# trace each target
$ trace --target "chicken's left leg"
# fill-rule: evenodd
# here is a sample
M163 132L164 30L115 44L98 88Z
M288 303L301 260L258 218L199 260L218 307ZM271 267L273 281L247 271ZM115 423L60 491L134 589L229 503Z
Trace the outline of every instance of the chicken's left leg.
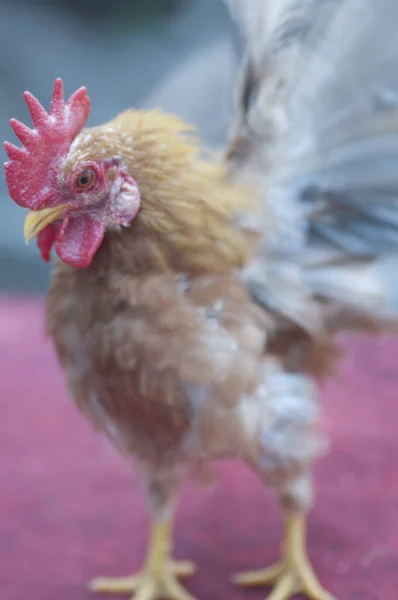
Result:
M312 600L333 600L332 596L322 587L317 578L310 563L306 550L305 531L306 518L304 512L293 512L285 515L285 528L283 546L282 561L264 570L254 571L236 575L233 579L236 584L247 586L273 585L273 590L266 600L287 600L299 592Z

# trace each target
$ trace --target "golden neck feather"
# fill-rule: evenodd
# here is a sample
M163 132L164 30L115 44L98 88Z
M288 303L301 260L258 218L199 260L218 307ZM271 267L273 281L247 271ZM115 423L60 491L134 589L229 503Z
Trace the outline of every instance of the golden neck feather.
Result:
M192 274L215 272L225 272L242 266L246 261L250 252L251 242L247 232L243 231L235 221L237 214L242 213L253 201L253 193L228 182L225 166L221 163L200 159L197 142L191 135L185 135L193 129L177 118L158 111L126 111L106 125L89 130L83 152L84 158L121 156L124 164L139 186L142 202L138 216L129 228L119 233L111 233L107 235L94 263L106 254L115 261L127 257L129 271L180 271Z

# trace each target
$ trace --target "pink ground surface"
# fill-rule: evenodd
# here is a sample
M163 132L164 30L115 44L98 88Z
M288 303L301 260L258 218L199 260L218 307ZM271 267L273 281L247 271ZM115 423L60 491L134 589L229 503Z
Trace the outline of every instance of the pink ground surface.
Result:
M0 298L0 600L87 600L93 596L85 588L86 581L97 574L126 574L140 565L144 550L148 523L144 503L137 480L125 467L119 458L77 413L67 398L62 377L51 348L43 333L43 309L40 300ZM398 340L356 338L348 343L350 352L339 380L328 385L322 392L323 427L333 440L332 452L317 464L315 476L318 502L309 519L309 551L322 582L341 600L396 600L398 591ZM217 467L222 485L206 490L194 483L185 484L178 513L176 536L176 556L196 560L199 572L188 582L188 589L201 599L256 600L265 597L265 590L247 591L237 590L227 582L229 575L243 568L261 567L277 558L281 527L279 512L254 476L243 466L229 463Z

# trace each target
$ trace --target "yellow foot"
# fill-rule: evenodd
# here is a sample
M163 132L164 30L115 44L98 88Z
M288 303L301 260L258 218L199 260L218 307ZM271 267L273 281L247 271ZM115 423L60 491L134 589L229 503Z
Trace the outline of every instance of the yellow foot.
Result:
M266 569L239 574L233 577L233 582L239 585L248 586L253 586L272 585L273 588L266 600L287 600L296 594L302 594L313 600L334 600L332 595L324 589L322 587L313 571L311 565L306 561L302 561L302 563L296 567L288 565L284 563L278 563Z
M92 591L113 594L132 594L133 600L154 600L158 598L167 598L171 600L196 600L178 583L178 577L184 578L190 576L195 570L194 564L188 561L177 562L171 561L164 564L162 568L154 569L145 569L136 575L117 578L96 578L90 582L89 587Z

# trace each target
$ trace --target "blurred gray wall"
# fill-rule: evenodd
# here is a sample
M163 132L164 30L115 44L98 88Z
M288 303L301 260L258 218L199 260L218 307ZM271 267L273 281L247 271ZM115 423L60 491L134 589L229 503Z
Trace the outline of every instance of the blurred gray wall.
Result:
M198 124L205 142L218 145L225 141L236 65L231 40L232 27L222 2L218 0L119 0L112 2L100 0L8 1L0 0L0 135L2 140L16 141L8 123L11 116L30 123L22 95L26 88L33 93L48 107L54 78L62 76L67 95L83 84L87 86L92 102L89 125L102 123L129 106L155 105L178 114ZM35 244L24 247L22 229L25 211L14 204L8 197L3 174L0 179L0 289L14 291L42 291L47 287L49 267L41 261ZM0 152L1 163L6 159L2 146Z

